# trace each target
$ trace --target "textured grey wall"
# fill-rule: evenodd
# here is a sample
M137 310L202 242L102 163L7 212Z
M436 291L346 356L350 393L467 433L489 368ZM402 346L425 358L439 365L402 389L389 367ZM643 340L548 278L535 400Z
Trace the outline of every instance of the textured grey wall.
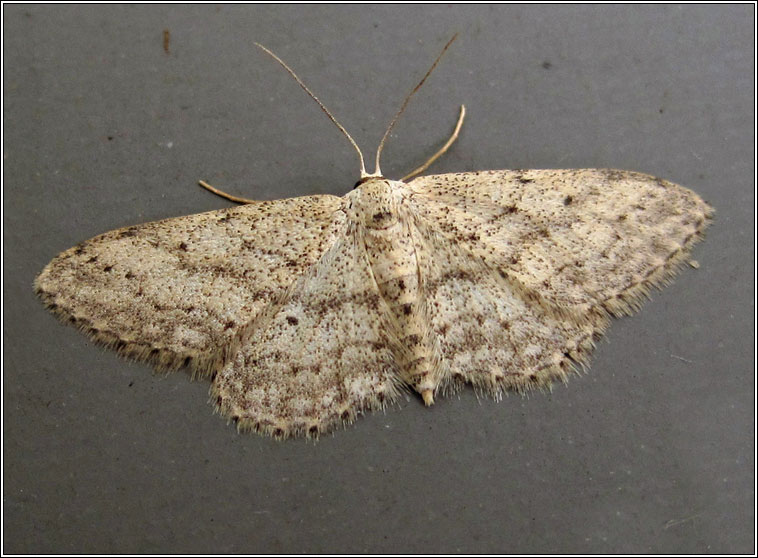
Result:
M232 6L5 6L4 11L5 84L4 203L4 552L647 552L656 553L753 551L754 136L753 6ZM357 164L350 146L281 69L251 45L254 40L269 46L292 65L370 154L397 106L455 30L462 35L397 126L383 158L385 175L398 178L444 142L462 102L470 113L458 144L431 169L434 173L501 168L614 167L655 174L694 189L718 210L706 241L694 250L701 269L687 269L635 317L617 321L597 350L590 373L544 395L478 401L469 389L426 410L416 397L312 444L241 435L211 412L205 382L189 382L185 374L154 376L147 366L120 360L54 319L32 295L32 279L55 254L89 237L120 226L228 206L194 184L199 177L240 195L264 199L318 193L345 194L357 179ZM163 52L162 29L171 31L170 54Z

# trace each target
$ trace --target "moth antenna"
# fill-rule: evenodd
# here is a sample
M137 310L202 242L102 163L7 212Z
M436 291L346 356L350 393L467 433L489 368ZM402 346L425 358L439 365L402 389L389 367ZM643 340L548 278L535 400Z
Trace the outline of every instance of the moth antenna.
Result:
M361 173L361 178L369 176L365 168L364 158L360 149L354 140L346 130L336 119L316 96L303 82L296 74L286 63L270 50L264 46L256 42L255 45L261 49L279 63L297 82L300 86L319 106L322 110L347 138L358 153L360 161Z
M376 157L376 166L375 175L381 176L380 163L381 152L387 139L397 120L404 111L415 93L419 90L429 76L434 70L447 50L458 37L458 33L454 33L456 34L449 40L422 79L406 97L400 108L391 121L379 144Z

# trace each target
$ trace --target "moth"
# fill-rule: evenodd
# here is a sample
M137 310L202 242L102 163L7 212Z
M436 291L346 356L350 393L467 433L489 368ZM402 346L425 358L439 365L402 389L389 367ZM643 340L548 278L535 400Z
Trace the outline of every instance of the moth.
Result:
M702 238L713 210L692 190L645 174L616 170L505 170L419 176L457 137L465 111L448 143L424 165L400 181L383 177L379 165L382 148L395 122L456 37L452 38L394 117L377 149L375 173L366 172L362 152L347 132L283 61L260 45L295 78L355 147L360 159L360 181L345 196L318 195L268 201L240 199L205 186L244 205L123 228L89 239L55 257L37 277L34 288L46 307L102 345L166 371L184 367L211 380L211 398L219 412L240 428L283 438L294 436L316 437L352 420L365 411L382 408L411 389L429 406L440 395L467 385L498 398L507 390L546 388L587 364L590 351L613 317L636 312L652 288L666 285L687 260L692 246Z

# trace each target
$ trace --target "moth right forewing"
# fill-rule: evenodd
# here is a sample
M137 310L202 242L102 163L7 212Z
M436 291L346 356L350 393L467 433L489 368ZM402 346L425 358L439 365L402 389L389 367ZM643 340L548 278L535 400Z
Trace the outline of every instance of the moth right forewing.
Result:
M558 309L579 316L598 308L616 314L630 312L637 308L651 287L663 285L685 261L693 245L700 240L713 210L693 191L663 180L639 173L599 169L570 169L566 170L528 170L475 172L420 177L409 183L417 212L438 226L443 233L491 265L517 279L527 288L549 301Z

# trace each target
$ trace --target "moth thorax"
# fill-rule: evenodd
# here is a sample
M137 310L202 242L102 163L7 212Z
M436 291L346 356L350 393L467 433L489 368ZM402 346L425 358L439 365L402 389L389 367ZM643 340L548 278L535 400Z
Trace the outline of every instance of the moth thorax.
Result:
M398 183L382 178L372 178L362 183L348 195L351 199L350 210L351 216L355 221L360 222L368 229L386 229L395 225L399 220L398 211L400 200L400 192L392 185Z

